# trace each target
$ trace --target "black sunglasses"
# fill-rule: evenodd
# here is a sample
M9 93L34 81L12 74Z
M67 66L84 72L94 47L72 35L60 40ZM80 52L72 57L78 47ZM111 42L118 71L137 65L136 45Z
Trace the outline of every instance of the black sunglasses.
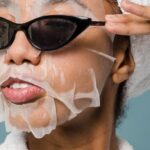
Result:
M50 51L55 50L62 47L71 41L87 28L87 27L92 26L104 26L106 22L102 21L93 21L89 18L60 15L52 15L50 16L43 16L30 21L22 24L17 24L3 18L0 18L0 49L3 49L9 47L13 42L15 38L16 33L20 30L24 32L28 40L31 44L34 47L39 50L44 51Z

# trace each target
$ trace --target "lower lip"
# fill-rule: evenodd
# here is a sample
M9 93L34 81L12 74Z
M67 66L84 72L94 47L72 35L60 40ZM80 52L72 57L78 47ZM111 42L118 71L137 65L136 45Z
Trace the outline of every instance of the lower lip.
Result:
M35 86L31 86L26 88L21 88L15 89L7 87L2 89L2 92L7 99L9 101L16 104L22 104L35 101L35 100L44 96L45 94L45 90L42 89L42 88Z

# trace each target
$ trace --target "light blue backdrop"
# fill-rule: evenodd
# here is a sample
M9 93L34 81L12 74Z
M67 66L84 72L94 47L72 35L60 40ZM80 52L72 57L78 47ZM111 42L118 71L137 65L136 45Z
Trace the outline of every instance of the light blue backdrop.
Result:
M134 150L150 150L150 92L148 92L143 95L135 99L129 101L128 104L129 106L127 116L123 121L123 122L120 126L117 131L119 136L126 139L134 146ZM0 126L0 143L4 140L5 134L5 129L2 123Z
M134 146L134 150L150 150L150 92L148 92L135 99L129 101L128 105L129 105L127 116L123 121L123 122L119 128L118 129L118 134L122 137L126 139Z

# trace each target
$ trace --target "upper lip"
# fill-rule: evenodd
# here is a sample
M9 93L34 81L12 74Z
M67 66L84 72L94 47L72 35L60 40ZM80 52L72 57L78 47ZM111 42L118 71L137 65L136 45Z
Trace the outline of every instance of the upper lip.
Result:
M2 89L3 88L8 87L14 83L26 83L32 85L34 84L18 79L19 78L9 78L9 79L5 81L0 85Z

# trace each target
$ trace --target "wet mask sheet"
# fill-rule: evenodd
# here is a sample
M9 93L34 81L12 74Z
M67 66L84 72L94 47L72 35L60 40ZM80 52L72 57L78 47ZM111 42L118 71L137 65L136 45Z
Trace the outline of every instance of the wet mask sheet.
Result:
M14 132L23 131L28 132L32 132L36 138L41 138L45 135L50 133L59 125L76 117L76 116L87 108L92 107L100 107L100 95L106 80L110 72L115 59L112 54L105 54L104 49L100 50L89 45L81 46L68 44L68 45L53 53L47 52L40 53L39 51L33 48L34 51L37 51L37 55L41 54L41 62L37 65L27 62L25 62L20 65L13 63L9 64L5 63L5 54L11 50L9 48L0 52L0 67L4 69L0 69L0 85L6 85L0 89L0 120L5 122L7 131ZM96 14L91 13L91 10L85 9L85 7L76 3L72 0L64 1L63 4L58 1L38 1L31 0L25 1L13 0L8 6L8 11L13 17L16 22L24 22L37 17L48 14L67 14L77 16L86 16L95 19L97 18ZM41 94L28 103L16 104L16 100L12 99L10 102L5 94L4 90L8 88L11 89L20 90L27 88L37 88ZM79 40L83 40L86 34L83 33L79 38ZM15 83L11 81L20 80L25 83ZM98 3L99 7L103 10L102 3ZM90 59L95 58L94 63L90 63ZM12 83L11 86L7 87L7 82ZM100 18L104 17L104 14L97 17ZM88 5L88 1L84 1L87 5ZM111 47L109 43L107 48ZM25 92L22 94L30 94ZM94 27L92 30L99 27ZM104 30L101 26L102 30ZM10 90L9 91L11 96Z

